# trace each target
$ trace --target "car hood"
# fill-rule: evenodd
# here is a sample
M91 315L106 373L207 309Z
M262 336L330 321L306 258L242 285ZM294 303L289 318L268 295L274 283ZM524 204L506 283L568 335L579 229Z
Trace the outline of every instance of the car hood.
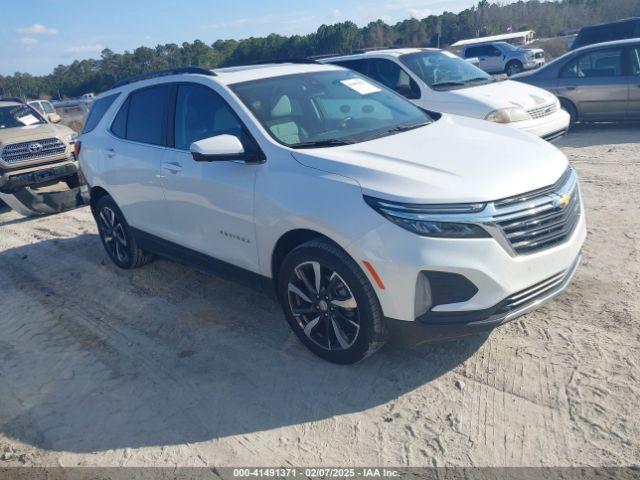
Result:
M557 148L535 136L504 126L469 118L444 114L438 121L421 128L354 145L308 150L294 150L293 155L296 160L306 166L353 179L360 184L364 194L395 201L414 203L440 203L481 202L509 197L553 184L567 168L567 159Z
M57 137L63 139L63 137L73 132L70 128L62 125L56 125L47 123L47 124L0 129L0 144L14 143L32 140L36 141L52 137Z
M487 114L494 110L510 107L518 107L528 110L555 102L557 98L552 94L539 88L510 80L505 80L477 86L455 90L448 91L449 95L454 95L465 102L460 104L469 107L469 103L481 103L487 107Z

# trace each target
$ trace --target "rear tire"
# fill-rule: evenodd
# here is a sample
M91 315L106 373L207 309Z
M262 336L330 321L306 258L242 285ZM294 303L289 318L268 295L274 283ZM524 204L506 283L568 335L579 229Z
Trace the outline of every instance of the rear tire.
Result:
M132 269L140 267L150 262L154 257L140 248L134 236L121 211L113 200L109 195L105 195L98 200L92 211L97 224L102 243L107 253L113 262L119 267L123 269Z
M279 270L278 289L281 305L292 329L305 346L321 358L337 364L354 364L375 353L385 342L383 315L378 299L368 279L352 258L337 246L327 240L317 238L296 248L288 254Z
M516 60L512 60L507 64L505 68L505 72L509 77L519 73L523 71L523 65L520 61Z

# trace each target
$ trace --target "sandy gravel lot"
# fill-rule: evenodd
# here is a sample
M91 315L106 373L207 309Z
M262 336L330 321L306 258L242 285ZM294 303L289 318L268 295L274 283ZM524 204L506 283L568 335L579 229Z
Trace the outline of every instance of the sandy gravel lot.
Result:
M569 290L553 303L486 336L410 350L387 346L374 357L356 367L338 367L320 361L305 350L289 330L277 304L251 290L162 260L134 272L117 271L103 252L88 208L52 217L28 219L0 209L0 465L127 466L158 465L204 466L247 465L419 466L444 465L638 465L640 453L640 125L581 127L559 143L581 175L589 226L584 262Z

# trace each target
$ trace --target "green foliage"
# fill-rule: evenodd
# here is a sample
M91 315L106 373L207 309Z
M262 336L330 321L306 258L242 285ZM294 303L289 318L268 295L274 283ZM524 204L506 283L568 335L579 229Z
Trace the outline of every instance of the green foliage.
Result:
M507 5L480 0L476 6L456 14L447 12L422 19L408 19L391 26L379 19L360 29L352 21L320 26L316 32L308 35L253 37L241 40L218 40L210 46L199 40L190 43L158 45L154 48L140 47L131 52L117 53L105 48L100 59L77 60L69 65L58 65L50 75L36 77L22 72L0 78L0 95L28 98L55 98L74 97L89 92L105 91L119 79L138 74L171 67L192 65L210 68L251 63L273 59L300 58L314 55L348 53L359 48L391 46L447 46L460 39L502 33L509 30L534 29L539 37L552 37L567 29L575 29L591 24L633 16L640 16L640 0L562 0L558 1L522 0Z

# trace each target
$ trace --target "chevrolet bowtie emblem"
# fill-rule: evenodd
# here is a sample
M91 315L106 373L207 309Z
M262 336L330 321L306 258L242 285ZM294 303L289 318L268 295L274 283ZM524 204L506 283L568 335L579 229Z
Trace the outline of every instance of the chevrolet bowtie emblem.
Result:
M560 208L564 208L570 203L571 199L571 194L565 194L560 197L560 198L556 200L556 206Z

